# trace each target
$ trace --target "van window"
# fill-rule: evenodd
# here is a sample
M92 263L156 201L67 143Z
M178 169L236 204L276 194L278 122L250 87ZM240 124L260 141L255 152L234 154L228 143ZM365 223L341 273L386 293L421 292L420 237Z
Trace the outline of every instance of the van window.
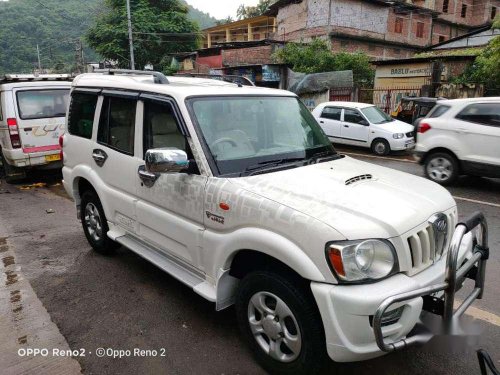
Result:
M143 149L145 153L148 149L165 148L175 148L186 151L186 139L180 131L171 104L167 103L161 103L149 101L144 101L144 144Z
M92 138L93 125L98 96L97 95L78 93L73 93L72 96L68 120L68 130L70 134L88 139Z
M333 107L325 107L321 115L322 119L323 118L340 121L341 119L341 114L342 110L341 108Z
M99 124L97 141L100 143L127 154L133 155L134 151L134 145L135 125L137 101L134 99L129 99L117 97L104 97L102 109Z
M477 104L472 104L463 109L456 117L461 120L489 126L500 127L500 103L475 103Z
M48 118L63 117L66 115L66 111L69 94L69 90L54 89L56 90L30 90L17 92L18 109L20 118L24 120Z

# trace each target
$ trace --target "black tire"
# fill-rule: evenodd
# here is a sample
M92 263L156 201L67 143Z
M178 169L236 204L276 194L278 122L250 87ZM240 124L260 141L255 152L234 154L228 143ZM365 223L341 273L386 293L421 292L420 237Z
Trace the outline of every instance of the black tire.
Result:
M19 168L17 168L8 164L3 155L2 150L0 150L0 158L2 165L2 174L5 179L6 182L10 184L18 182L26 178L26 173L23 169Z
M389 144L386 139L382 139L378 138L380 139L376 139L372 142L371 149L373 153L380 156L384 156L388 155L391 151L391 149Z
M82 194L81 203L81 212L80 217L85 235L89 243L96 252L105 255L111 255L120 245L112 240L106 235L109 229L104 211L101 203L95 191L91 190L87 190ZM99 236L95 235L94 234L89 226L88 217L86 220L87 212L87 207L92 207L97 211L99 220L94 219L95 223L99 222L101 230ZM96 229L95 234L99 233Z
M236 309L239 326L245 340L249 346L259 364L271 374L313 374L319 372L327 362L326 343L322 321L315 301L307 284L298 281L292 282L293 278L288 278L269 271L255 271L244 277L239 286L236 297ZM250 301L256 294L261 292L269 293L280 298L287 306L292 313L298 326L296 331L300 332L301 344L300 352L294 359L290 358L290 362L283 362L273 358L265 352L252 332L249 321ZM296 324L287 322L286 319L276 321L282 326L286 326L288 332L292 332ZM267 344L271 341L267 333L260 338L267 338ZM266 316L274 324L271 314ZM262 313L259 322L265 321ZM283 349L287 349L293 354L286 345ZM284 344L279 344L280 349ZM291 330L288 328L291 323Z
M431 180L444 186L450 185L456 182L460 174L460 166L458 160L451 154L444 152L436 152L427 156L424 163L424 169L426 177Z

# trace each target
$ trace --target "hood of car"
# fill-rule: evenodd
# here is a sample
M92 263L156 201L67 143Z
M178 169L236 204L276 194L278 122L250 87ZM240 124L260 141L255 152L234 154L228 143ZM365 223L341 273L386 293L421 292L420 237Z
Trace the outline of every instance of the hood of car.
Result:
M398 236L425 222L435 213L445 211L457 205L447 190L428 180L398 171L345 157L345 158L324 163L254 176L233 179L229 180L239 187L318 219L344 235L346 239L389 238Z
M406 133L414 131L414 126L399 120L396 120L391 122L382 124L377 124L373 125L388 132L395 133Z

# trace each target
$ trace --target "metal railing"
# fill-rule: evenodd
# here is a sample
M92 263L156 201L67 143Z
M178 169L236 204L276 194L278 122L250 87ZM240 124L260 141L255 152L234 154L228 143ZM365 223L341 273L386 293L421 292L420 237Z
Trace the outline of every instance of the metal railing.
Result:
M482 213L477 212L464 222L458 224L453 235L447 257L445 278L444 282L386 298L379 306L374 316L373 323L373 328L377 345L383 352L391 352L414 344L427 342L430 338L428 333L421 333L396 341L387 343L382 332L382 319L386 311L391 305L420 297L429 296L438 292L444 291L444 299L440 308L430 310L442 316L445 334L453 334L455 325L458 319L476 299L481 299L483 295L486 263L489 256L487 223ZM473 255L467 262L457 269L459 250L464 236L478 226L480 227L480 232L473 250ZM455 293L462 285L466 278L474 279L475 283L474 289L454 312Z

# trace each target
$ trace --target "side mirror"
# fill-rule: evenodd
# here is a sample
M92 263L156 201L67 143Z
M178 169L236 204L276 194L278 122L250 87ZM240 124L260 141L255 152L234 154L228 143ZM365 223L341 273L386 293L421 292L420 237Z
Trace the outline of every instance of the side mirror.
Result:
M152 173L179 173L189 168L189 161L186 152L175 148L161 148L157 149L152 149L147 151L145 157L145 163L146 171Z
M358 123L365 126L369 126L369 125L368 121L367 121L363 119L364 120L362 120Z

